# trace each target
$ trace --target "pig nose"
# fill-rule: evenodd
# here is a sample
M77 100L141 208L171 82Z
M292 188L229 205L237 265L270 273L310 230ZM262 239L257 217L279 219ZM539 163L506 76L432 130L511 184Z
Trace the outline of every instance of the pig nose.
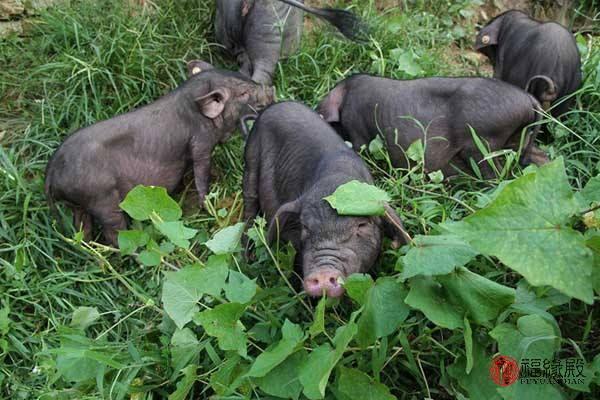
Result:
M324 291L328 297L336 298L342 296L345 290L338 281L338 278L342 277L342 273L340 271L333 269L325 269L313 272L304 279L304 286L305 290L310 296L317 297L322 296Z

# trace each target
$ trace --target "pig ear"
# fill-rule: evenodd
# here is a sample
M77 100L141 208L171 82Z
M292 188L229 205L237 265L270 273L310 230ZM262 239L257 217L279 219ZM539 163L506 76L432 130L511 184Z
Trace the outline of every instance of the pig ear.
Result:
M213 119L217 118L223 111L226 103L230 99L230 94L229 90L225 89L217 89L195 100L201 113L208 118Z
M342 83L336 86L322 101L318 106L317 111L322 117L325 121L329 123L336 122L340 122L340 114L342 103L344 99L346 90L345 89L345 84Z
M393 208L387 204L384 205L385 213L382 218L384 223L384 231L386 235L392 239L392 247L397 248L401 246L399 245L410 243L412 239L404 227L399 217Z
M199 60L192 60L187 63L188 76L190 77L199 73L202 72L212 69L214 69L214 66L206 62Z
M300 212L300 200L295 200L284 204L279 208L274 216L270 221L267 236L267 243L273 243L280 233L284 231L286 226L295 222L296 222Z
M475 50L480 50L489 46L496 45L498 44L498 39L499 33L503 20L505 16L501 15L492 20L486 25L481 29L476 38Z

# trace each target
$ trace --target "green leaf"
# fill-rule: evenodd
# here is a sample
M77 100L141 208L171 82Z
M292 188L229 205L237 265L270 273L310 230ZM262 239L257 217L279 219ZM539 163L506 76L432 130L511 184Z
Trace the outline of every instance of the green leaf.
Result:
M256 279L251 280L243 274L235 270L230 270L228 281L224 288L226 297L230 301L245 304L250 302L256 293L257 290Z
M589 203L596 202L600 202L600 175L597 175L589 180L586 185L581 192L581 194L585 200Z
M140 252L138 258L141 263L146 266L156 266L160 264L162 260L161 254L155 250L153 249L151 250L144 250Z
M325 344L313 349L306 361L300 368L299 379L303 386L303 393L311 400L324 398L325 392L330 375L333 369L340 360L349 343L353 339L357 332L358 328L354 320L357 314L353 314L351 320L348 324L338 328L334 341L335 349L332 349L329 344Z
M358 370L342 367L340 369L340 375L337 387L340 393L350 399L381 400L392 400L396 399L385 385L374 380L366 374Z
M186 400L188 395L197 379L197 365L188 365L183 371L184 375L182 379L177 383L177 387L176 391L169 395L168 400Z
M309 333L312 338L316 337L319 334L325 331L325 311L327 299L326 297L322 297L319 302L315 310L314 317L314 321L309 329Z
M414 237L411 248L406 255L402 257L402 261L404 268L401 274L401 279L407 279L419 275L430 276L447 274L459 267L463 266L478 254L474 249L457 236L453 235L441 235L423 236L419 235Z
M164 310L181 330L199 310L197 303L204 294L209 294L213 296L218 296L225 285L226 278L229 271L226 256L211 256L204 267L197 265L190 265L176 272L166 272L163 285L162 300L164 306Z
M153 221L157 229L164 235L173 243L177 246L181 248L188 249L190 244L190 239L192 239L198 231L197 230L185 227L182 221Z
M473 367L469 373L466 372L468 363L464 355L459 356L453 364L448 367L448 372L451 377L457 380L461 387L467 391L470 399L500 400L500 396L497 391L497 387L489 375L489 368L491 361L491 356L486 354L484 344L474 340L472 353L473 357Z
M142 221L150 219L151 213L155 213L164 221L173 221L177 220L182 216L182 212L179 206L167 193L166 189L162 187L148 186L138 185L129 192L123 201L120 206L129 216L135 220Z
M130 255L134 253L138 248L146 245L150 239L149 235L145 232L140 230L127 230L123 231L119 231L118 236L118 243L121 254L126 255Z
M431 321L440 326L450 329L462 328L464 324L464 317L468 316L474 323L485 324L490 320L496 318L500 312L514 302L515 293L513 289L503 286L461 267L451 274L435 278L416 277L411 280L411 289L405 300L406 304L423 312Z
M465 371L468 375L470 373L473 367L474 360L473 353L473 341L472 330L468 319L465 315L464 320L464 329L463 334L465 343L465 347L466 361Z
M70 325L71 326L77 329L84 330L93 323L101 317L96 307L78 307L73 313Z
M411 160L417 162L422 161L424 158L424 148L423 143L421 139L420 139L413 141L409 147L406 152L406 156Z
M276 344L258 356L247 375L250 377L263 377L280 364L288 357L297 350L299 344L303 343L304 339L304 334L301 327L292 323L286 319L282 329L282 339Z
M267 375L261 378L254 378L262 391L270 395L278 397L297 400L302 390L302 385L299 379L300 367L306 362L307 354L305 350L301 349L290 356L275 369L271 370Z
M578 202L569 185L562 159L557 160L542 167L536 172L525 175L508 184L490 205L459 222L444 225L448 230L460 236L477 250L484 254L498 257L504 264L520 273L534 286L549 285L572 297L579 299L591 304L593 300L591 275L592 255L590 250L586 247L583 235L565 225L573 215L578 212Z
M49 350L50 354L56 354L56 367L58 372L66 381L73 382L83 382L92 380L96 377L98 370L107 366L117 369L122 369L126 366L116 360L118 353L112 349L106 350L98 348L98 343L81 335L81 331L65 327L59 328L61 346L60 348Z
M518 319L516 328L513 324L504 323L495 327L489 334L498 342L498 349L500 354L507 355L515 359L519 362L524 359L552 359L560 344L560 333L556 331L554 326L540 315L527 315ZM503 398L512 400L523 399L535 399L554 400L563 399L560 389L554 385L528 382L524 383L518 380L514 384L508 387L497 389Z
M239 245L244 229L245 223L238 223L236 224L225 228L217 232L212 239L206 242L205 245L214 253L218 255L227 254L232 253L239 250Z
M367 294L370 288L374 286L373 280L371 276L366 274L353 274L348 277L344 283L344 287L349 297L355 301L361 306L365 304L366 300Z
M202 326L208 335L218 339L219 348L222 350L234 350L243 357L247 356L245 328L239 320L246 308L245 305L237 303L226 303L219 305L212 309L201 312L195 315L193 319L195 323Z
M172 336L170 345L171 347L171 363L174 371L179 371L191 363L196 363L199 357L199 352L201 347L193 331L188 328L177 329Z
M340 215L364 216L381 215L385 214L384 203L391 201L389 195L384 191L372 185L354 180L339 186L333 194L324 198L337 212Z
M363 311L358 321L358 331L356 339L362 348L374 343L376 339L389 335L395 332L408 315L409 309L403 300L406 296L406 291L400 284L390 277L383 277L378 279L374 286L369 289L366 295Z
M390 57L397 62L399 70L404 72L410 76L415 76L420 74L423 72L422 69L416 60L416 57L413 52L398 48L390 51Z
M244 378L246 373L248 369L247 364L243 363L239 355L233 354L227 357L216 372L211 375L210 384L216 394L223 397L230 396L248 380Z

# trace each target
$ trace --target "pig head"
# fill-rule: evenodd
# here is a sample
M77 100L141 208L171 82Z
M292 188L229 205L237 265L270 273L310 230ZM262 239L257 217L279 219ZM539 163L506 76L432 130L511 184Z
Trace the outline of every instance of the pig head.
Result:
M488 57L494 67L494 77L506 81L530 92L538 99L545 109L552 107L551 114L557 117L568 111L573 103L573 98L558 100L570 95L581 86L581 68L580 55L573 35L563 26L555 22L540 22L533 19L523 12L515 10L511 10L497 16L486 24L476 36L475 49Z
M51 158L47 166L45 188L49 202L64 201L73 211L75 228L83 230L86 240L91 239L93 220L102 225L104 238L113 245L117 245L117 231L126 229L127 223L119 204L130 190L138 184L162 186L171 192L177 187L186 169L192 167L201 207L208 191L211 153L216 144L227 139L236 126L239 116L265 106L273 100L272 89L262 87L240 74L213 68L210 64L200 61L191 61L188 66L191 78L175 90L147 106L79 130L66 139Z

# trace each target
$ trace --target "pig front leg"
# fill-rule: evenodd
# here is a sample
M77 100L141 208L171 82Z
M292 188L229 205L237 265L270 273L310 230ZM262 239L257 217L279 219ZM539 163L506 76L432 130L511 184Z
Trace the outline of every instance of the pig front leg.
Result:
M118 247L118 231L127 229L127 221L119 206L120 201L122 200L117 190L108 191L108 194L94 202L87 211L102 225L104 239L110 244L115 247Z
M204 206L205 197L208 193L210 180L211 160L212 147L202 143L192 143L192 160L195 184L199 198L199 205L201 210Z

